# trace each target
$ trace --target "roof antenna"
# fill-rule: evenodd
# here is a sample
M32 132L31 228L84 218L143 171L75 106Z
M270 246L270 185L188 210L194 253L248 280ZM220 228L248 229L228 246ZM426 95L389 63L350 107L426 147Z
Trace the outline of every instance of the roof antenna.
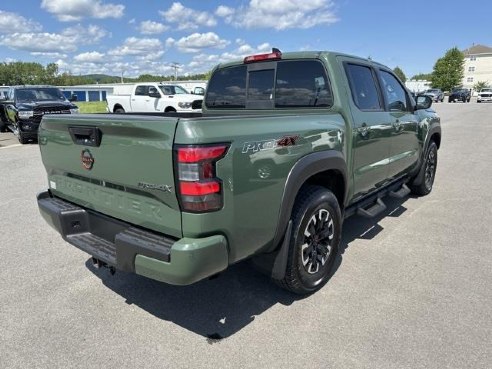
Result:
M281 53L281 52L278 48L274 48L273 46L272 51L272 53Z

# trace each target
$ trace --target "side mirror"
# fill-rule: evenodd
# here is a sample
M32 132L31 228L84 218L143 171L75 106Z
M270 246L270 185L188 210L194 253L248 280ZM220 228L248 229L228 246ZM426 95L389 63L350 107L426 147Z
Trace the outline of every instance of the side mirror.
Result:
M431 107L432 103L432 98L428 96L424 95L418 95L416 99L416 105L415 110L427 109Z
M77 95L76 94L72 94L70 98L68 100L71 102L77 101L78 99Z

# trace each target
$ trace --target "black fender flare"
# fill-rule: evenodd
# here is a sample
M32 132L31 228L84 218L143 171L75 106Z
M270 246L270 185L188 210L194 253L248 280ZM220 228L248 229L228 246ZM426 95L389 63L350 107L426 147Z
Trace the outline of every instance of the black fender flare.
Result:
M419 165L414 173L412 173L411 178L416 179L414 178L419 178L419 174L424 170L425 154L429 145L431 137L435 134L438 134L441 140L441 134L442 130L440 125L433 125L435 126L431 127L427 133L423 147L422 154ZM417 180L412 183L415 185L420 185L420 181Z
M285 184L281 202L278 219L277 226L270 251L275 250L282 240L285 234L289 222L296 197L303 184L312 176L328 170L336 170L342 174L345 186L342 206L346 201L348 191L347 170L346 159L341 152L332 150L308 154L297 161L291 169L289 173Z

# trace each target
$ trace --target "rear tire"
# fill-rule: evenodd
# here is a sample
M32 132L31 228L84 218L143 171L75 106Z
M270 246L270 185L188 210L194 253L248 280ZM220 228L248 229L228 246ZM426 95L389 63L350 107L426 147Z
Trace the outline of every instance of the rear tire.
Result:
M124 109L120 107L121 108L116 108L114 111L115 114L124 114L125 112L125 110Z
M276 281L281 287L297 294L308 294L319 290L329 279L338 253L341 234L342 221L340 208L337 200L333 193L322 187L310 186L299 192L294 206L292 218L293 224L286 271L284 279Z
M424 196L428 194L432 191L437 165L438 152L436 143L433 141L431 141L427 149L421 169L411 185L409 186L413 194L420 196Z

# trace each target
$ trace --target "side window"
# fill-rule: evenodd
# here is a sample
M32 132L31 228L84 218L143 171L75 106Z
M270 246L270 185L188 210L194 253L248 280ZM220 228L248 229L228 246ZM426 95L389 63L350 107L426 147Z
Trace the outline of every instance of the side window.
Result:
M351 90L354 102L360 110L382 110L382 106L380 100L373 73L371 68L366 66L354 64L346 64L345 67Z
M140 85L136 87L135 91L135 95L140 96L148 96L148 94L149 86L141 85Z
M148 90L148 94L149 96L152 92L152 94L159 93L158 89L157 88L153 86L149 86Z
M246 100L246 66L235 66L237 67L232 67L221 69L214 73L209 83L205 100L207 108L245 108Z
M382 88L388 104L388 109L391 111L408 111L407 100L405 91L395 76L385 71L381 71L381 76Z
M278 62L277 67L277 74L275 94L275 107L279 108L292 107L329 107L333 104L333 100L329 81L322 65L319 61L311 60L306 60L302 61L286 61Z

